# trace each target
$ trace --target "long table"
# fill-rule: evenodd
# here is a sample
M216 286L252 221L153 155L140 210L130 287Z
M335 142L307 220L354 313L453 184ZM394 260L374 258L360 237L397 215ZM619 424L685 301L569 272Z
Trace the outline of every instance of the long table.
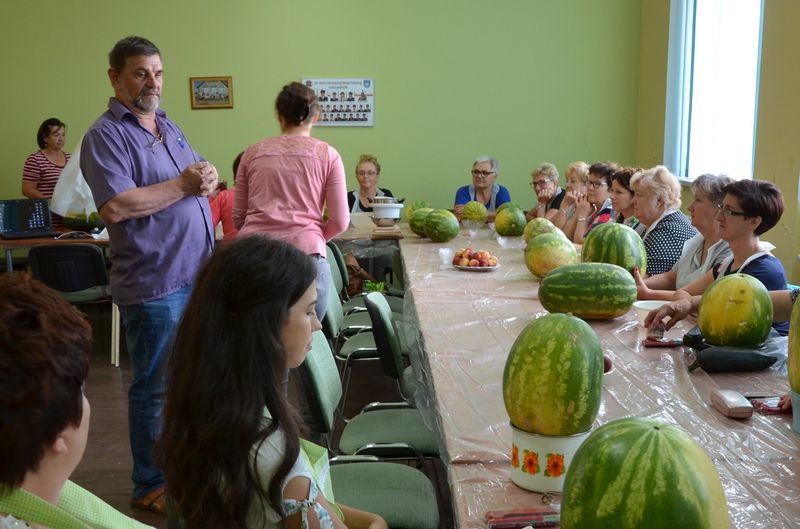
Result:
M419 323L406 332L405 341L421 345L411 359L421 388L415 397L431 425L440 435L442 459L447 467L457 528L483 528L485 511L542 504L542 495L520 489L510 481L510 427L502 399L502 374L508 352L514 340L529 322L546 313L538 299L538 284L525 267L520 243L508 238L504 249L485 229L471 235L465 231L448 244L437 244L410 236L400 242L408 289L405 319ZM727 499L732 526L743 529L800 528L800 435L792 432L789 417L754 415L747 421L725 418L710 406L709 394L719 388L780 394L788 391L788 380L775 367L758 373L710 375L700 370L689 373L683 348L642 348L644 333L632 311L621 317L605 322L590 322L615 367L604 377L603 399L596 426L624 416L651 417L683 428L709 453L719 472ZM454 250L468 246L498 255L501 268L487 273L460 272L440 259L439 248ZM683 321L666 336L678 339L691 325Z

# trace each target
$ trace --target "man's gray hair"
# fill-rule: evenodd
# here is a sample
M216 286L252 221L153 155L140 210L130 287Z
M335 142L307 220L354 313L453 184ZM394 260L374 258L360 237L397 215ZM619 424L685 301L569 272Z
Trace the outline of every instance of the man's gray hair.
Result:
M473 167L480 163L488 162L490 165L491 171L495 173L499 173L499 164L498 160L492 157L488 156L483 156L476 159L473 164Z

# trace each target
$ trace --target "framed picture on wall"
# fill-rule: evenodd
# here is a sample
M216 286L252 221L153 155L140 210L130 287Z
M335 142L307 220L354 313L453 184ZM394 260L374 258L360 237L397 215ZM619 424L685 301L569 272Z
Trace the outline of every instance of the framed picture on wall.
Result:
M190 77L190 87L191 109L197 109L226 108L233 108L233 100L232 77L215 76L217 77Z
M362 78L303 78L302 82L316 93L320 106L320 118L315 126L329 126L370 127L374 125L374 83L372 79Z

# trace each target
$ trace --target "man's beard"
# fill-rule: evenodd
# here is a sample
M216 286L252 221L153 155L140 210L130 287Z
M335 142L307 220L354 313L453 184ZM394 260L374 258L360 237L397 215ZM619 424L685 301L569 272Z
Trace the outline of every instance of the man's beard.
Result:
M159 108L160 100L160 96L157 91L149 90L141 93L133 102L133 104L136 108L145 112L152 112ZM154 94L156 97L152 99L145 99L145 96L149 96Z

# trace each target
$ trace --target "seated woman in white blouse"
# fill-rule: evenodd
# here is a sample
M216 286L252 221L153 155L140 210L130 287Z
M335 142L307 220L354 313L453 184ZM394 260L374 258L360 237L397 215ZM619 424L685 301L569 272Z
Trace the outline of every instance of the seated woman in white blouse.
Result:
M730 256L731 252L728 243L720 238L716 204L720 203L724 197L723 188L734 181L723 175L704 174L696 178L690 185L695 199L688 207L692 225L700 232L685 243L680 258L668 272L652 275L643 280L637 269L633 272L637 283L638 299L656 299L667 300L671 299L675 291L684 287L709 271L714 264Z

